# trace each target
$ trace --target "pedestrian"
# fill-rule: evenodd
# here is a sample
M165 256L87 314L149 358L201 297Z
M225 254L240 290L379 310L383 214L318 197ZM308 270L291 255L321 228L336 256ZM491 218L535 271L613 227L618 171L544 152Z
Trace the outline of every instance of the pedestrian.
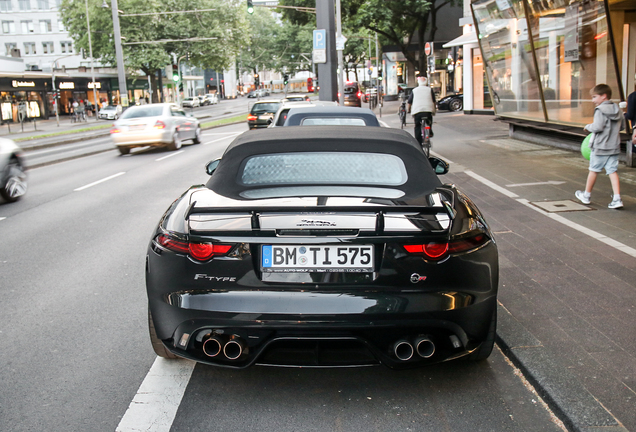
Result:
M612 93L611 88L605 84L600 84L591 89L592 101L595 106L593 123L586 125L584 129L593 134L590 140L590 147L591 151L589 169L585 191L576 190L575 195L583 204L590 204L591 193L599 173L604 169L609 177L613 192L613 198L607 208L614 209L623 208L620 192L619 178L617 172L620 149L620 131L624 126L624 116L618 105L610 101Z
M432 128L433 118L436 112L436 104L435 95L431 87L429 87L427 78L421 76L417 78L418 82L418 87L414 88L411 93L408 100L408 110L412 115L414 119L415 125L414 131L415 137L419 144L422 145L422 134L421 130L422 124L422 120L425 119L431 127L430 132L430 137L434 136Z
M632 140L632 144L636 144L636 90L628 96L627 103L627 111L625 115L626 120L631 123Z

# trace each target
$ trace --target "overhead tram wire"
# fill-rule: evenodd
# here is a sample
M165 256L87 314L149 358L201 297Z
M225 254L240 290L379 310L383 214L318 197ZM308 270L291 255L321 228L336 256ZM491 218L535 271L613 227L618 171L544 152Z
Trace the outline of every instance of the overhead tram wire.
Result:
M141 13L123 14L123 13L119 15L123 16L139 16L158 15L175 14L188 13L207 12L211 11L215 11L218 9L194 9L196 10L177 11L155 12Z
M126 42L122 42L122 45L130 45L151 44L156 44L172 42L195 42L207 40L215 40L219 38L213 37L206 38L194 37L196 38L174 39L165 39L153 41Z

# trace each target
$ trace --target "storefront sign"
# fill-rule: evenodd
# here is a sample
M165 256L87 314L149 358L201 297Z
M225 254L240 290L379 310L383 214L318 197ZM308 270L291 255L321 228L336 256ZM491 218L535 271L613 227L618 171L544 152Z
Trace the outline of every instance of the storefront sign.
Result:
M25 87L35 87L35 82L33 81L22 81L12 80L12 85L14 88Z
M60 82L59 85L59 89L73 89L75 88L75 84L72 82Z
M564 61L568 62L579 61L579 36L578 23L579 19L578 15L578 4L574 4L566 8L564 19L565 36L564 37Z
M99 82L89 82L88 84L88 88L91 89L95 88L97 89L101 89L101 83Z

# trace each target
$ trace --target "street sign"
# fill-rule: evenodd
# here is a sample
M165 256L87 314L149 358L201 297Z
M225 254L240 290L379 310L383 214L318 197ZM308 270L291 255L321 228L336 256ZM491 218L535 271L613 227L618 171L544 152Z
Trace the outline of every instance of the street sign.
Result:
M428 57L430 55L433 49L432 44L433 43L427 42L425 45L425 53Z
M325 63L327 62L326 49L314 49L312 55L313 59L313 63L317 64L321 63Z
M347 38L343 35L342 35L336 39L336 49L337 51L341 51L344 50L345 42L346 44Z
M316 30L313 30L313 47L314 51L317 50L326 50L326 30L324 29L320 29Z

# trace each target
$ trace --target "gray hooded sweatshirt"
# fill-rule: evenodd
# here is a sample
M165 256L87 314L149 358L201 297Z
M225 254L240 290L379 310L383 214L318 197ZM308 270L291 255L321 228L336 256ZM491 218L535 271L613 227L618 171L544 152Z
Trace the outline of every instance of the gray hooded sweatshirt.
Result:
M604 101L595 108L594 114L593 123L586 125L585 129L594 134L590 142L590 147L595 155L602 156L620 154L620 132L624 127L624 116L618 105L610 101Z

